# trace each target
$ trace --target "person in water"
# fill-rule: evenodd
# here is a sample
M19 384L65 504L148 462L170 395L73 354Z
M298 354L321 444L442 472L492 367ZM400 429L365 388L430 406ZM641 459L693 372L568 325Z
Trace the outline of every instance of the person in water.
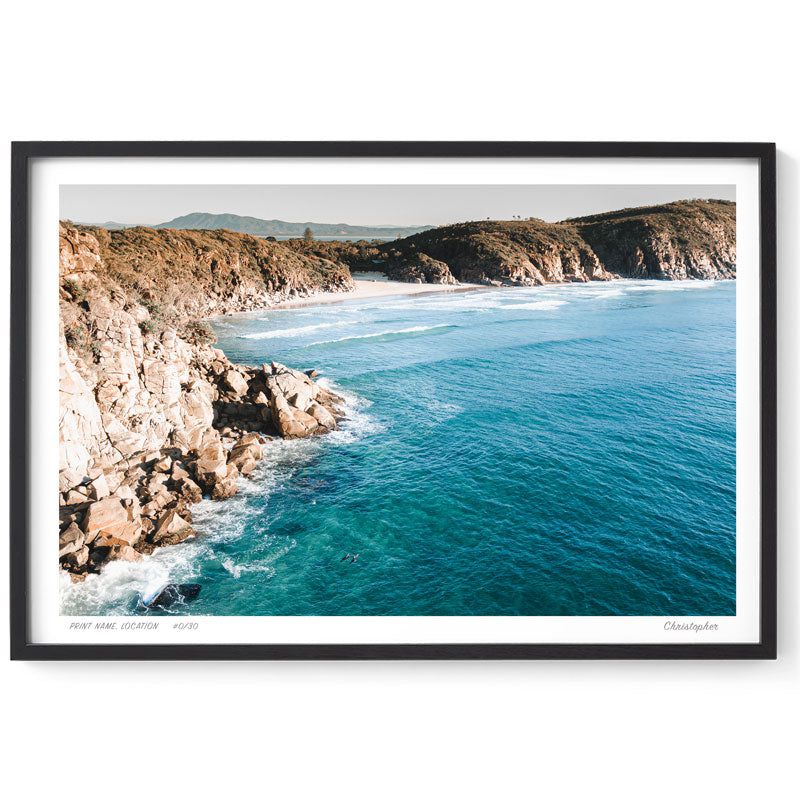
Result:
M358 553L354 555L353 556L351 562L350 562L351 564L355 562L360 554Z
M347 561L347 559L351 557L351 554L347 553L341 560L341 562Z

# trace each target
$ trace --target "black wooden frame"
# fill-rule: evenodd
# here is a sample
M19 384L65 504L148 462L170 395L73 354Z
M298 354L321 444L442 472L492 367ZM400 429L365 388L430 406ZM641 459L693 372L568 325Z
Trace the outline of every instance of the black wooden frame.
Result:
M776 148L770 143L527 142L172 142L12 142L11 219L10 453L13 466L10 478L10 566L11 658L23 660L118 660L363 659L775 659L777 650L776 411ZM723 644L312 644L35 644L28 640L28 507L30 491L27 441L30 424L28 388L29 229L29 159L52 157L311 158L572 158L755 159L759 162L760 204L761 500L760 581L760 639L758 643Z

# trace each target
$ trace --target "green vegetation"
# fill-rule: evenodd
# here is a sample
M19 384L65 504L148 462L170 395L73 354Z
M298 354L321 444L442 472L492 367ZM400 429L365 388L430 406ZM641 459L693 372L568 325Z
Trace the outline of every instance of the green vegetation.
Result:
M209 323L205 320L194 319L187 322L183 327L182 336L191 342L201 344L212 344L216 342L216 336Z
M68 327L64 326L64 333L67 344L70 348L77 349L83 349L86 343L86 331L84 326L80 325L72 325Z
M62 288L68 292L74 301L78 303L84 300L87 293L84 286L73 279L67 278L62 283Z

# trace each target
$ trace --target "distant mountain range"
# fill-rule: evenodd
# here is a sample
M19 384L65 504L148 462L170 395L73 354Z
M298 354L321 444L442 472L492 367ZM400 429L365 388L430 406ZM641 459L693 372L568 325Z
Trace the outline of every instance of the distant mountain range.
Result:
M310 228L315 237L340 237L393 239L408 236L430 229L435 226L413 226L409 227L389 226L363 226L340 223L290 222L275 219L269 220L233 214L217 214L194 212L162 223L145 226L160 229L209 230L225 229L258 236L302 237L306 228ZM113 230L118 230L138 226L108 221L95 226Z

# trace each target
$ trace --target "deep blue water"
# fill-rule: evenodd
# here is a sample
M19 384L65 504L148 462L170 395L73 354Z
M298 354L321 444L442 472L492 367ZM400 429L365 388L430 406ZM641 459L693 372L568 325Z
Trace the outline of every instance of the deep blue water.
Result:
M725 615L735 614L735 282L617 282L370 299L221 319L215 324L220 346L232 360L255 364L273 360L304 369L313 367L349 399L350 419L340 432L310 440L272 444L253 481L243 480L241 495L224 502L205 501L193 509L198 537L133 564L118 564L98 578L64 588L64 613L134 613L138 596L169 580L197 580L204 588L186 613L232 615ZM346 553L360 553L356 563L340 561Z

